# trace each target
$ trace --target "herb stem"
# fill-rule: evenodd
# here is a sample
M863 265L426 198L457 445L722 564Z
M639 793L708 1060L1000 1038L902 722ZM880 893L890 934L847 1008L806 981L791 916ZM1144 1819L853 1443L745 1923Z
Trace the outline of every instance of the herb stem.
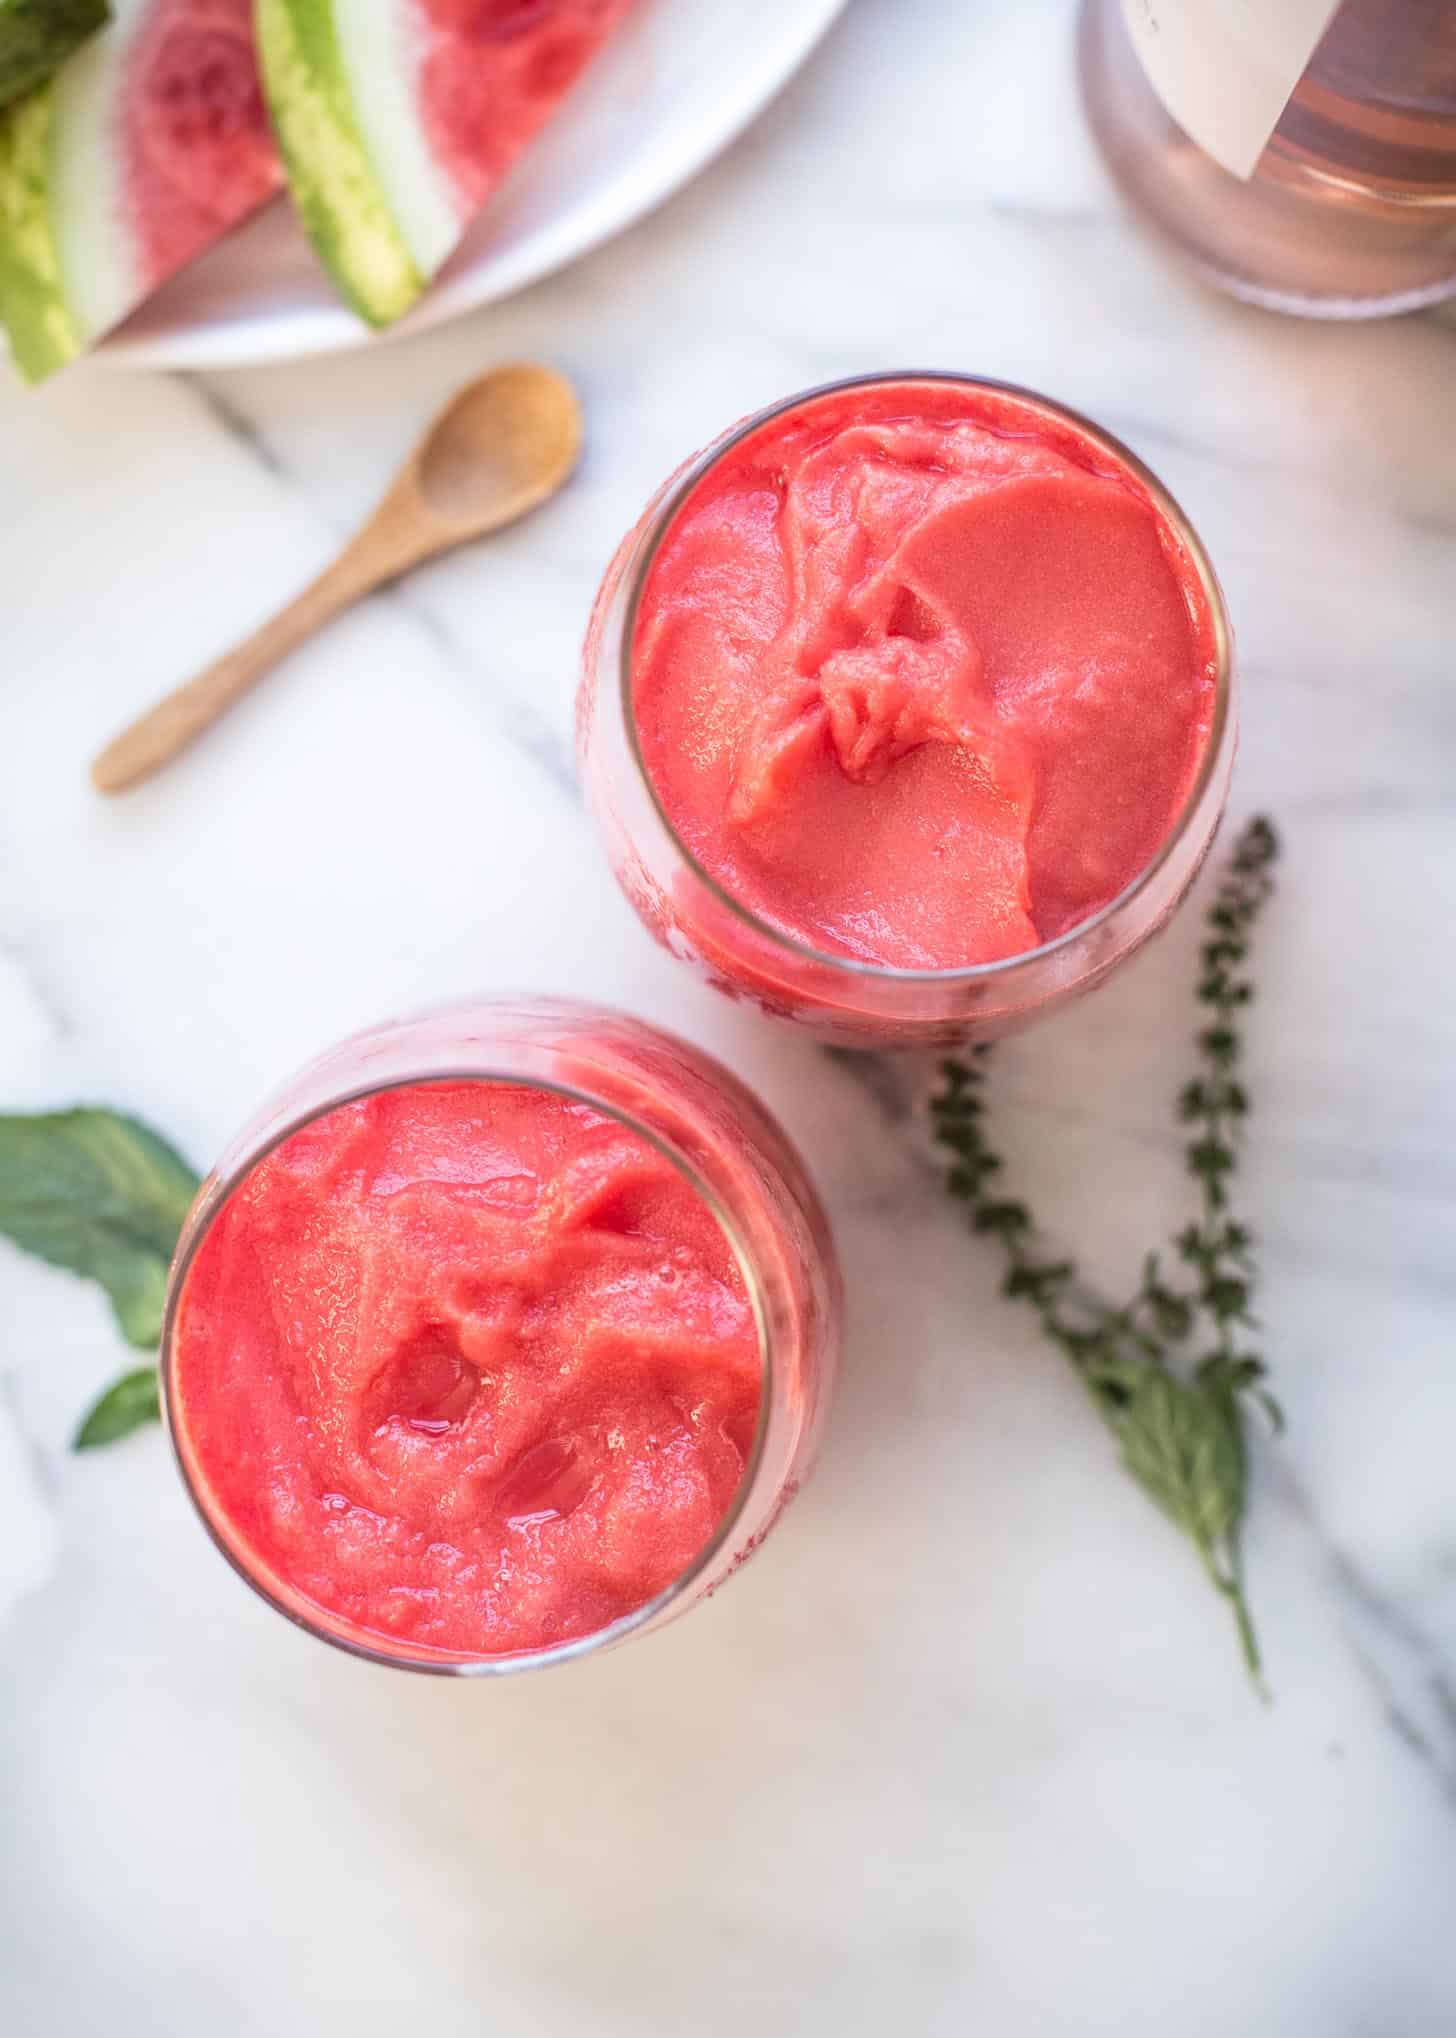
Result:
M1256 1270L1251 1229L1230 1214L1229 1183L1237 1168L1250 1101L1242 1080L1240 1020L1254 993L1244 969L1255 923L1272 890L1278 840L1269 821L1257 817L1242 830L1208 912L1196 995L1209 1017L1197 1036L1198 1072L1179 1095L1179 1116L1189 1132L1184 1159L1198 1187L1198 1215L1172 1242L1192 1285L1165 1281L1159 1252L1146 1255L1140 1288L1122 1308L1109 1307L1082 1285L1074 1260L1047 1251L1028 1206L999 1192L1003 1163L986 1136L986 1045L942 1062L943 1086L931 1099L934 1136L950 1157L945 1186L966 1207L971 1231L998 1240L1006 1263L1002 1292L1034 1310L1044 1335L1068 1358L1120 1445L1125 1468L1193 1543L1210 1582L1231 1607L1245 1664L1256 1689L1263 1692L1260 1652L1245 1592L1240 1535L1247 1499L1246 1399L1252 1396L1277 1429L1283 1419L1265 1387L1263 1358L1240 1348L1240 1331L1257 1329L1251 1305ZM1191 1364L1184 1355L1198 1333L1208 1342Z

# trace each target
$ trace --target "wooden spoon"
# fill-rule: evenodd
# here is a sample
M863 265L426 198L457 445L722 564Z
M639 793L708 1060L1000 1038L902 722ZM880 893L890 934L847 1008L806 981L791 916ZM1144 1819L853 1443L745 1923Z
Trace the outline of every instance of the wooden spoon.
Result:
M465 388L438 414L371 518L330 567L256 634L168 696L110 743L92 765L95 787L112 794L133 786L166 765L283 658L338 612L427 559L513 523L561 488L576 464L581 442L581 415L575 394L565 378L541 365L519 364L495 370Z

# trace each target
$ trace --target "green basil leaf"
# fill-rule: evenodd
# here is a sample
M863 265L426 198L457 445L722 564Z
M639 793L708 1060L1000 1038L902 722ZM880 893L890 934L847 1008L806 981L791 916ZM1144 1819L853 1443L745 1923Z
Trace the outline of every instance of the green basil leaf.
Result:
M1241 1520L1244 1496L1244 1454L1235 1409L1223 1397L1211 1397L1156 1366L1145 1370L1118 1423L1124 1464L1151 1497L1205 1554L1213 1555Z
M100 1447L119 1440L145 1424L161 1420L158 1369L147 1366L127 1374L115 1382L96 1403L84 1420L73 1441L73 1448L78 1451Z
M28 1252L99 1283L109 1294L124 1336L146 1349L159 1343L167 1269L185 1216L199 1185L197 1177L171 1146L139 1122L103 1109L78 1109L54 1114L0 1115L0 1230Z

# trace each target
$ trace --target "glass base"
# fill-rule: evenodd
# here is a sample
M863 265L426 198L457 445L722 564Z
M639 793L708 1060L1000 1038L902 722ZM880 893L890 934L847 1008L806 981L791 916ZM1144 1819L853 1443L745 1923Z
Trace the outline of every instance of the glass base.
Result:
M1417 310L1456 296L1456 204L1402 203L1280 161L1270 152L1247 183L1220 168L1171 120L1149 83L1123 24L1119 0L1082 0L1077 63L1087 117L1108 169L1130 207L1176 255L1209 282L1243 300L1284 313L1329 319L1372 318Z

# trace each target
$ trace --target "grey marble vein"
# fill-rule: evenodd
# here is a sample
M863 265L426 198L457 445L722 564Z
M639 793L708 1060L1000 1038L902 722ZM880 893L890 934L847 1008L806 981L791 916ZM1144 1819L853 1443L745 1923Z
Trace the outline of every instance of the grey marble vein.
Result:
M198 374L188 374L177 379L194 394L206 412L227 434L232 440L271 474L282 480L289 480L289 472L275 446L247 413L235 403L208 377Z
M579 795L571 747L546 720L501 689L488 686L484 693L476 688L472 697L485 702L494 724L505 739L545 775L557 792L578 803ZM270 438L247 413L205 376L183 378L207 411L235 443L279 481L289 485L295 480ZM417 625L454 665L476 672L479 668L469 648L462 643L419 590L417 579L408 578L377 591L371 598L393 603ZM331 526L335 537L347 535Z
M502 736L546 777L556 792L575 806L582 804L572 745L544 718L519 697L488 682L484 693L478 686L471 689L471 700L484 701L493 724ZM403 582L383 591L378 598L394 601L449 658L453 666L476 677L480 670L475 652L458 637L410 581Z
M901 1127L909 1120L911 1113L911 1094L908 1069L903 1059L877 1052L830 1046L822 1050L831 1064L849 1076L887 1125Z
M37 950L37 941L24 939L13 931L0 931L0 957L15 973L54 1040L60 1043L68 1040L75 1032L75 1022Z
M1392 1592L1385 1590L1328 1534L1308 1493L1285 1462L1279 1465L1276 1477L1279 1496L1299 1517L1322 1554L1350 1652L1370 1684L1391 1730L1429 1776L1451 1808L1456 1813L1456 1653L1444 1647Z

